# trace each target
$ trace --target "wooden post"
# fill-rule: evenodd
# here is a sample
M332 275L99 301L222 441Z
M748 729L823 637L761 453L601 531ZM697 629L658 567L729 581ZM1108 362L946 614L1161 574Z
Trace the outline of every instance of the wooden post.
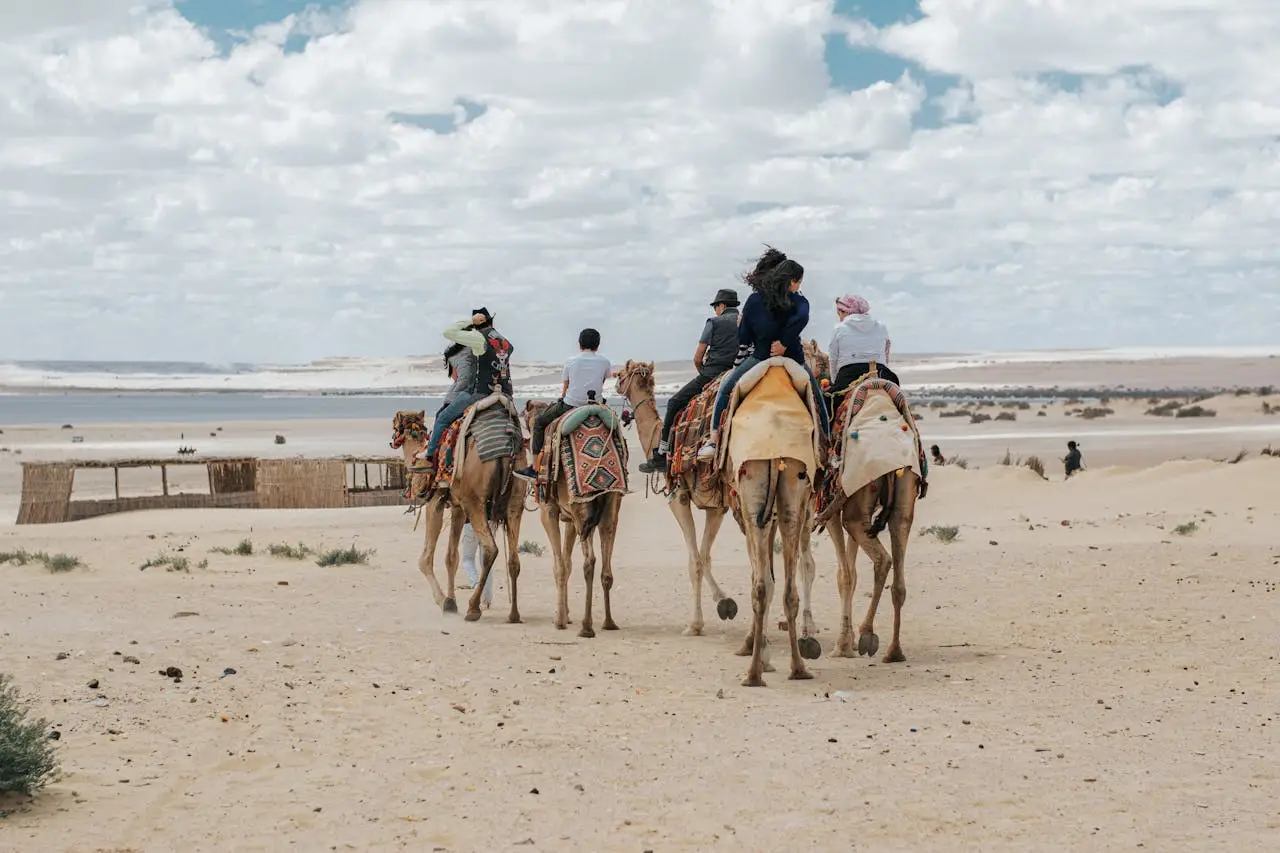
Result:
M120 501L120 479L119 466L117 465L113 466L114 478L115 501Z
M162 487L163 495L167 497L169 493L167 474L167 466L161 464L162 482Z
M214 487L214 477L212 464L208 463L205 464L208 480L209 493L211 497L215 494Z
M370 487L369 476L369 467L367 461L364 466L364 472L365 490L369 491Z

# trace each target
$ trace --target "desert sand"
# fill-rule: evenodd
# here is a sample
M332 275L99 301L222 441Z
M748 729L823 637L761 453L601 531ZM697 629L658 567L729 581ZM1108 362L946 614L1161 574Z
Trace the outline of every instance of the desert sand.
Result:
M179 425L77 427L86 442L72 447L56 427L6 430L0 465L0 552L42 549L81 557L85 567L54 575L38 565L0 565L0 661L58 732L64 778L33 800L3 800L0 851L495 850L1126 850L1273 849L1280 826L1278 634L1280 603L1280 459L1259 456L1280 420L1255 412L1257 398L1229 398L1213 420L1144 417L1139 402L1098 421L1082 421L1059 403L1010 423L961 423L925 409L924 436L972 463L935 469L908 552L903 664L830 658L838 622L834 559L826 536L817 536L814 610L825 655L811 665L814 681L788 682L784 658L764 690L740 687L747 660L732 655L747 629L749 571L739 531L729 522L715 548L717 578L743 609L733 623L711 618L704 637L681 637L691 607L683 544L662 498L646 495L638 477L623 505L613 602L621 630L579 640L581 573L570 582L571 631L554 630L551 557L523 556L520 626L505 624L507 579L499 577L495 606L476 624L438 611L416 566L423 535L401 508L288 511L169 511L116 515L64 525L14 527L20 459L136 455L148 441L172 450ZM389 420L226 426L217 452L272 453L269 436L287 427L291 441L279 453L382 452L388 438ZM268 544L373 548L368 565L328 567L266 555ZM1067 432L1083 444L1089 470L1064 483L1058 461ZM1005 452L1044 455L1051 479L993 462ZM188 573L138 567L157 554L182 552L193 563ZM866 607L871 565L862 557L855 615ZM546 544L536 514L525 514L521 539ZM248 538L257 546L251 557L209 553ZM886 645L893 613L886 594L876 627ZM933 525L959 528L951 543L924 532ZM1179 456L1230 456L1252 450L1239 464ZM180 684L157 673L173 665L184 671Z

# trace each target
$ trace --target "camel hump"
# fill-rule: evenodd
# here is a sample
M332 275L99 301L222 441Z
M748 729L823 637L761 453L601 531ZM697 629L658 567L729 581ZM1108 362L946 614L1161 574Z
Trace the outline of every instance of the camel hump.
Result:
M821 405L821 401L810 401L808 373L797 365L803 384L799 387L789 365L778 363L787 359L771 359L748 372L734 392L738 399L729 423L728 456L735 468L748 461L787 458L801 461L811 475L817 471L817 432L814 405Z

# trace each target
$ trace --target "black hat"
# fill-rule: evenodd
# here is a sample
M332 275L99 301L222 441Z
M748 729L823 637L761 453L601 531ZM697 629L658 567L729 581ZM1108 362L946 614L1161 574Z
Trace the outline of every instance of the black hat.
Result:
M485 317L488 324L493 324L493 316L491 315L486 307L472 309L472 315L481 315Z
M717 304L723 304L729 307L736 307L740 305L736 290L721 288L717 293L714 299L710 304L713 306Z

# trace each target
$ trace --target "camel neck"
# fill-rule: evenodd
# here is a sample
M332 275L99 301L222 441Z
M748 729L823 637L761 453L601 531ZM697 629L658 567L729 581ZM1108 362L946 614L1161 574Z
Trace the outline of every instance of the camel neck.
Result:
M647 392L637 392L634 397L629 396L628 401L632 407L642 449L646 457L651 456L661 435L662 423L653 395Z

